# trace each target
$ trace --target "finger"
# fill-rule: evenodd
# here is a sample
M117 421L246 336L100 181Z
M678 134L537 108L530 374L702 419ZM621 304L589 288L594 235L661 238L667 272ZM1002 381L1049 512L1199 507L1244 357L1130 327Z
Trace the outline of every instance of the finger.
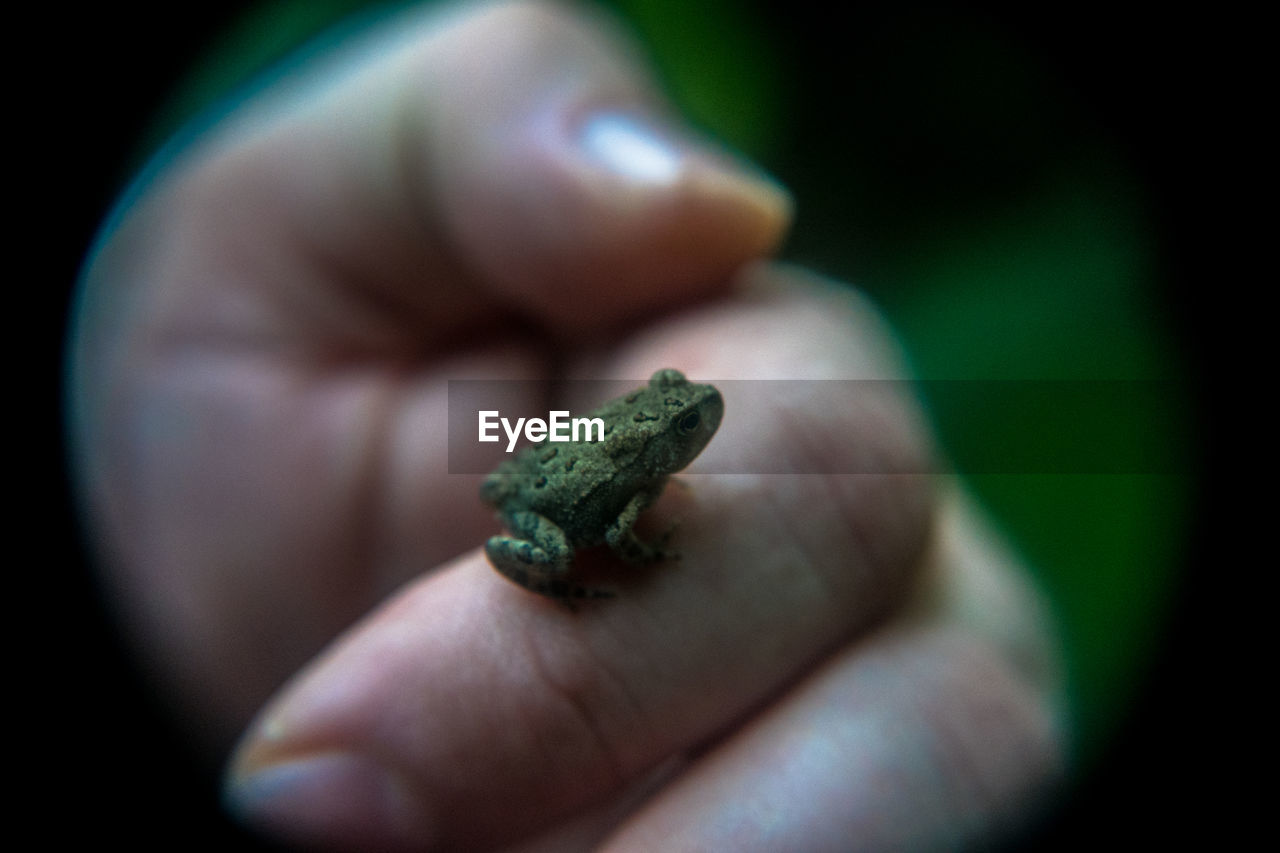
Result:
M688 298L720 285L732 270L776 247L790 218L790 202L784 190L755 169L694 136L666 106L632 46L600 18L568 15L550 4L522 4L493 10L466 22L469 33L453 42L461 53L447 55L439 67L439 98L427 105L423 125L426 147L433 154L429 180L439 186L439 207L462 255L501 295L541 321L576 332ZM474 44L487 45L482 62L471 49Z
M758 707L844 642L873 625L909 586L929 526L930 480L920 472L922 448L904 449L909 406L874 430L838 409L806 427L833 448L849 443L875 449L876 469L866 474L689 476L689 488L669 488L650 522L659 529L678 516L680 563L618 576L619 598L575 613L506 582L477 554L418 584L362 625L316 664L266 712L242 744L231 775L231 799L246 817L302 835L380 832L380 843L411 837L448 847L480 847L522 838L611 795L673 754L695 749ZM816 298L776 280L776 291L743 300L740 312L720 307L672 321L699 334L682 340L681 356L696 364L733 363L730 331L750 320L755 334L736 347L761 346L803 366L819 351L853 375L884 374L890 367L864 363L877 348L832 336L865 309L832 293ZM790 453L789 436L762 422L742 425L743 435L758 434L758 454ZM661 364L676 355L660 333L646 358Z
M963 634L916 627L907 631L888 631L850 648L698 763L630 819L599 850L660 849L767 851L786 849L821 851L985 848L1024 831L1062 779L1062 741L1044 697L1029 689L992 649Z
M697 760L680 778L628 819L600 849L868 850L985 848L1008 841L1042 815L1064 779L1066 743L1060 679L1043 604L1020 566L957 491L949 489L926 573L905 619L847 646L767 710Z

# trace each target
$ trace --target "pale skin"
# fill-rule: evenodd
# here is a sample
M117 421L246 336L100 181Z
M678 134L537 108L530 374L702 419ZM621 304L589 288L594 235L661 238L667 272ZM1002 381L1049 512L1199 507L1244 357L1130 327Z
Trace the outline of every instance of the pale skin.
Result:
M72 447L106 581L180 717L211 754L229 754L227 800L242 820L267 832L355 849L831 849L947 846L990 838L1026 817L1061 774L1064 752L1054 639L1028 572L955 485L925 473L931 441L907 400L865 411L810 398L758 423L726 393L726 419L713 443L640 519L648 538L676 523L681 560L613 598L571 611L504 580L487 564L480 545L498 529L472 478L446 471L445 384L449 378L566 376L641 379L669 364L698 379L900 377L892 334L855 291L764 261L788 228L791 202L781 188L682 132L641 64L611 29L573 9L518 2L399 24L381 45L241 107L164 168L112 226L88 270L72 343ZM876 459L875 475L709 475L742 458L784 458L802 452ZM583 128L648 127L662 156L641 161Z

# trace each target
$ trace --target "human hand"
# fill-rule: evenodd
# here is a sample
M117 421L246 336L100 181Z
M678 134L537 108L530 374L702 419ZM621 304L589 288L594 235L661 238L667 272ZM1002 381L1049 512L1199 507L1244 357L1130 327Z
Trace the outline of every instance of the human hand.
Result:
M747 263L770 252L787 225L788 199L774 184L692 140L664 110L638 59L599 22L552 6L522 3L481 7L377 30L339 58L307 69L305 86L272 86L186 147L138 193L107 234L86 275L73 353L73 439L108 579L192 729L222 750L270 695L278 693L241 741L229 775L230 802L248 820L289 836L355 847L482 847L542 840L557 847L847 848L987 837L1020 815L1060 762L1049 645L1033 591L958 492L926 476L928 445L905 398L833 406L808 384L781 414L726 394L726 423L692 470L751 470L736 459L795 460L799 467L857 474L691 476L692 489L670 489L649 515L679 519L680 565L655 567L618 599L570 613L499 578L476 547L495 526L474 494L478 479L446 472L446 379L476 377L630 377L672 365L696 380L896 378L893 344L868 305L802 271Z

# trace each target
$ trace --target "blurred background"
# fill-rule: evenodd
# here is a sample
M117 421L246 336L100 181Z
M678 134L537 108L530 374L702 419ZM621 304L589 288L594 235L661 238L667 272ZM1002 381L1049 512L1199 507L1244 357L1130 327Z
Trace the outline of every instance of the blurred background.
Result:
M794 191L798 216L782 256L861 287L881 305L903 338L942 441L971 487L1027 558L1051 597L1066 646L1079 782L1061 814L1044 831L1045 843L1083 843L1101 832L1150 840L1191 795L1206 750L1194 735L1197 710L1217 689L1192 624L1209 605L1203 565L1205 430L1200 407L1203 375L1189 296L1198 262L1186 212L1203 179L1187 167L1195 141L1181 121L1200 84L1183 48L1202 34L1191 20L1142 18L1114 5L1073 5L1050 14L1026 4L875 3L833 14L828 3L770 0L603 0L642 41L677 104L703 129L758 161ZM180 20L157 20L151 6L98 8L79 13L66 57L79 74L58 104L81 153L69 164L72 251L58 271L66 295L94 229L131 173L182 123L342 17L371 8L359 0L192 3ZM226 832L200 803L215 781L189 767L115 646L95 641L80 672L96 713L71 746L88 755L85 796L109 784L112 767L138 766L149 780L139 795L158 798L173 815ZM983 464L984 448L999 447L1037 459L1046 443L1081 441L1108 446L1107 464L1011 472ZM998 396L1005 380L1058 381L1080 390L1069 406L1042 392L1017 407L1017 418ZM73 604L88 637L113 637L87 582ZM1087 393L1094 387L1139 387L1143 403L1116 410L1108 395ZM128 834L145 833L128 813L103 816Z

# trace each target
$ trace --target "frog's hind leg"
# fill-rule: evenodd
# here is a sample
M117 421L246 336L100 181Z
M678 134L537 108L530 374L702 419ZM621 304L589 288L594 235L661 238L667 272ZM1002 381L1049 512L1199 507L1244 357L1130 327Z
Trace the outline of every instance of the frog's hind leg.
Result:
M511 581L532 591L567 603L574 599L597 598L611 598L613 594L605 591L588 589L567 580L572 563L573 549L560 528L544 517L527 510L510 514L505 520L515 536L494 536L487 541L485 549L490 562L498 572Z

